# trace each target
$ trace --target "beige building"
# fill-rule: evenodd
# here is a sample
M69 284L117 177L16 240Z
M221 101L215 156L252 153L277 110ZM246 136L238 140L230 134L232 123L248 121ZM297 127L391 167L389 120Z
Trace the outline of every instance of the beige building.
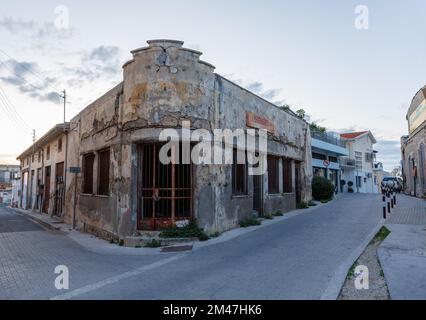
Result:
M21 163L21 194L19 206L22 208L44 213L58 217L62 217L64 213L64 196L66 156L67 132L69 124L56 125L56 126L20 155L18 159Z
M408 127L409 135L401 137L401 145L403 168L404 189L406 194L422 198L426 198L426 86L425 86L417 92L412 101L407 114Z
M274 213L278 210L287 211L295 209L298 202L311 200L312 170L309 125L289 110L282 109L215 73L215 67L199 59L202 53L183 47L183 42L171 40L148 40L149 46L132 51L133 58L123 66L123 81L83 110L69 122L68 139L68 154L66 167L80 173L67 173L66 179L65 208L61 217L68 223L75 223L77 228L108 238L135 236L146 230L157 230L173 225L178 221L193 219L208 233L219 232L237 227L241 220L254 214L261 216ZM262 128L268 131L267 173L260 176L249 175L247 160L241 164L202 164L186 163L165 165L159 161L159 150L164 143L158 140L164 129L181 129L184 122L189 122L191 133L201 129L206 134L212 134L216 130ZM59 163L64 163L63 153L56 153L58 139L64 136L59 126L36 146L45 152L49 143L52 159L40 164L40 169L50 165L51 188L49 197L55 199L55 177ZM36 174L39 167L31 165L31 147L21 157L23 173ZM53 199L49 201L49 213L56 212ZM258 149L244 152L245 158L250 154L262 152ZM29 204L23 201L23 207L34 207L34 200ZM234 160L240 147L234 146ZM179 143L179 151L183 151L183 143ZM196 141L192 140L191 149Z

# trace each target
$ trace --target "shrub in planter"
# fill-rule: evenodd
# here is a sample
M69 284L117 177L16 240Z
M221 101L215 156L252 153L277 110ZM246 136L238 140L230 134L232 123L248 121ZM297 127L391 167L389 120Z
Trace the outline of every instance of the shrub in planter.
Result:
M342 193L344 190L344 186L346 185L346 181L345 180L341 180L340 183L340 192Z
M323 177L314 177L312 184L312 195L315 200L319 201L324 200L328 200L333 198L335 189L333 183L327 179Z
M354 191L354 189L352 188L354 184L352 181L349 181L348 184L348 191L349 193L353 193Z

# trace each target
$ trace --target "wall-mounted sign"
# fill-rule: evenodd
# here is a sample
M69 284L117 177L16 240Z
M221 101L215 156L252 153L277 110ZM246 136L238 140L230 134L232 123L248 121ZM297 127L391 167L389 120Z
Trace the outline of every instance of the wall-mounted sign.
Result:
M325 167L329 167L330 165L330 161L328 160L324 160L323 163Z
M247 112L246 118L247 120L247 126L253 128L259 129L263 129L267 131L272 134L276 134L276 129L274 123L270 120L264 117L258 115L252 112Z
M72 173L79 174L81 172L81 168L79 167L69 167L69 172Z

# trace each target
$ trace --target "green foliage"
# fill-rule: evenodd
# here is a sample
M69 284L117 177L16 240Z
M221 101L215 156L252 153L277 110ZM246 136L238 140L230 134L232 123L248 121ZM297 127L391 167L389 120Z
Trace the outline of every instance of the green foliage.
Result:
M161 243L161 241L154 239L151 240L151 241L147 243L144 247L149 248L157 248L162 246Z
M314 122L313 121L310 125L311 132L312 131L316 131L324 133L328 130L326 128L321 126Z
M304 119L306 114L306 111L304 109L300 109L296 111L297 116L302 119Z
M120 239L118 243L119 246L124 246L124 240L122 239Z
M247 227L261 225L261 223L258 219L249 217L251 218L245 218L244 220L240 221L240 227L245 228Z
M312 200L308 202L308 206L310 207L314 207L318 205L313 201Z
M273 220L273 215L266 215L265 214L264 219L269 220Z
M220 232L216 232L212 234L211 233L210 238L216 238L220 236Z
M197 238L201 241L205 241L209 239L209 238L203 229L199 228L197 224L195 219L191 220L187 226L180 228L175 226L173 227L167 228L163 230L162 231L159 236L162 238Z
M376 235L374 239L374 241L378 241L382 242L391 232L389 229L384 226L383 226Z
M281 210L277 210L274 214L275 216L280 217L278 216L283 216L284 214Z
M303 201L297 204L297 209L305 209L309 208L309 206L307 202Z
M314 199L318 201L325 200L329 200L333 198L334 194L334 185L327 179L323 177L314 177L312 184L312 194Z

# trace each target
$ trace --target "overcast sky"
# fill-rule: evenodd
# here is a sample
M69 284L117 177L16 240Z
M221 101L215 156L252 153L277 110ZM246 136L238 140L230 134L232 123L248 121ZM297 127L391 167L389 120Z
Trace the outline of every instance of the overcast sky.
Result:
M146 45L147 40L159 38L184 40L186 47L203 51L203 59L217 67L216 72L233 80L273 102L291 104L295 109L302 108L319 124L335 131L371 130L378 140L379 159L389 171L400 162L399 137L407 133L406 112L413 96L426 82L426 47L425 30L426 0L350 1L313 0L309 1L186 0L172 1L123 1L116 2L94 1L3 1L0 8L0 104L0 163L10 163L21 152L31 144L33 128L39 137L62 120L62 104L57 91L66 89L69 94L68 120L96 98L122 80L121 65L131 57L130 50ZM369 28L360 30L355 27L357 5L366 5L369 10ZM69 28L64 29L63 11L59 5L65 5L69 14ZM4 106L14 107L19 115L10 120Z

